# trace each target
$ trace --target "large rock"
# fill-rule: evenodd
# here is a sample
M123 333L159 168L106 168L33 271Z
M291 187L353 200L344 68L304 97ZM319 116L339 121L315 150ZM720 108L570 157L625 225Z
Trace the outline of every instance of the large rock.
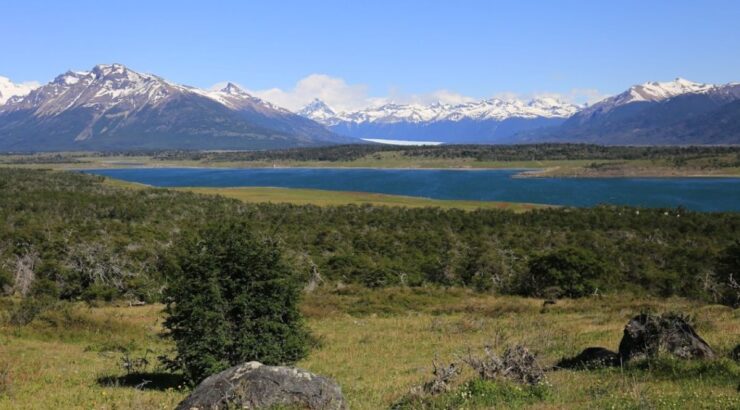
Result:
M190 396L178 405L177 410L189 410L244 409L265 409L277 406L284 406L314 410L342 410L347 408L340 386L331 379L316 375L304 370L291 367L269 366L256 362L249 362L231 368L207 378L197 386Z
M696 332L683 316L676 314L668 313L661 316L643 313L630 320L625 327L623 336L619 348L619 354L624 362L640 356L653 357L663 351L684 359L690 359L697 358L702 359L715 357L715 353L711 348Z
M734 349L730 352L730 356L734 361L739 362L740 362L740 344L737 344Z

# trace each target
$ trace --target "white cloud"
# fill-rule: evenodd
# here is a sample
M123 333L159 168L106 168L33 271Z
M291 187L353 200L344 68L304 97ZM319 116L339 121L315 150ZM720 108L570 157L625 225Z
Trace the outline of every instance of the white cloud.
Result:
M323 74L311 74L298 81L292 89L285 90L278 88L259 90L249 90L251 94L277 105L295 111L299 110L317 98L323 101L337 111L352 111L393 102L401 104L421 104L426 105L438 102L446 104L457 104L480 100L480 98L471 97L445 89L440 89L429 93L419 94L405 93L396 88L390 88L386 96L371 96L368 92L368 86L364 84L349 84L344 79ZM568 102L580 104L587 103L591 104L608 96L595 89L585 89L577 88L565 93L538 93L524 94L509 92L496 93L493 97L507 100L518 99L526 101L538 97L552 97ZM225 83L219 83L215 87L225 85Z
M14 83L8 78L0 76L0 104L4 104L8 99L14 96L24 96L40 86L40 83L36 81L30 81L19 83Z
M277 88L249 91L254 95L277 105L292 110L298 110L316 98L320 99L335 109L340 111L360 109L377 102L372 98L368 96L367 86L360 84L347 84L343 79L321 74L311 74L297 82L292 90L284 90Z
M22 87L30 89L34 89L38 88L42 85L40 82L36 81L27 81L17 84L20 85Z
M506 100L511 99L517 99L527 101L536 98L553 98L558 100L575 104L582 104L586 103L590 105L610 96L609 94L605 94L596 89L587 89L575 88L565 93L537 92L529 94L525 94L512 92L504 92L495 94L494 97Z
M317 98L323 101L337 111L351 111L373 106L377 106L392 102L402 104L430 104L438 102L449 104L457 104L477 99L443 89L424 94L407 94L394 89L389 90L388 97L369 96L367 85L361 84L349 84L343 79L322 74L312 74L298 81L292 89L288 90L277 88L262 90L249 90L252 94L267 101L294 111L298 110ZM219 83L215 87L223 84Z
M404 104L418 104L427 105L437 103L437 102L445 104L460 104L478 100L475 98L467 96L445 89L441 89L430 93L420 94L415 94L391 93L388 99L394 102Z
M578 104L588 103L589 105L598 102L605 98L609 97L609 95L603 93L596 89L582 88L575 88L566 93L539 93L534 96L537 97L553 97L565 101Z

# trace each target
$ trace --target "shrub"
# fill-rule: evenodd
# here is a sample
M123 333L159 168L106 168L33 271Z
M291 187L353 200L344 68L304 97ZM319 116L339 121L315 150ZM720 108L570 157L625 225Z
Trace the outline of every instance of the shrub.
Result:
M530 406L547 400L550 396L550 391L548 385L521 385L510 382L473 379L460 386L455 390L436 396L408 395L390 407L395 410L418 409L448 409L471 408L518 408Z
M720 289L720 295L722 303L735 308L740 306L740 242L737 242L725 249L718 261L716 271Z
M0 295L5 294L3 293L9 292L13 284L13 279L9 272L0 267Z
M39 315L56 305L59 294L56 284L52 281L45 279L36 279L31 285L29 294L25 297L12 309L10 317L10 323L16 326L24 326L30 323Z
M176 345L177 357L169 362L169 367L183 371L189 382L196 383L209 375L243 362L255 360L272 365L290 364L305 356L308 336L297 308L300 286L293 271L283 262L278 247L270 241L258 240L244 222L219 220L194 234L185 234L164 264L164 269L169 285L165 291L166 309L165 327Z
M592 253L584 249L570 248L562 248L534 258L529 262L529 270L530 274L522 289L525 294L541 296L546 289L556 287L561 289L561 296L578 298L593 293L597 288L597 279L607 278L608 270L604 263Z

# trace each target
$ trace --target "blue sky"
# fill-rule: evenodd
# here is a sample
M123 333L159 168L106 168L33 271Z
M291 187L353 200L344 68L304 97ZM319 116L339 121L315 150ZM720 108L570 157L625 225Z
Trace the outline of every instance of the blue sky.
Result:
M481 98L511 93L527 96L553 92L578 101L618 92L633 84L653 80L669 80L679 76L701 82L740 82L740 1L400 1L127 1L123 2L2 0L0 4L0 74L17 82L34 80L45 82L67 69L85 70L99 63L120 62L136 70L158 74L172 81L202 87L229 80L285 105L297 104L312 92L346 106L361 104L379 97L406 100Z

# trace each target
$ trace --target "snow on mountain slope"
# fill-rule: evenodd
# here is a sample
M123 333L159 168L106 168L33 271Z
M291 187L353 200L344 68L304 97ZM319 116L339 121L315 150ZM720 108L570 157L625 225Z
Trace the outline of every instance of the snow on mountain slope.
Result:
M719 85L696 83L679 78L671 82L653 82L634 86L620 94L606 99L578 112L557 128L536 130L518 136L520 140L532 142L538 141L559 142L584 142L620 145L630 144L647 145L694 144L734 144L740 142L740 133L733 116L738 112L734 104L740 101L740 84L734 83Z
M408 123L428 123L444 121L458 122L464 120L473 120L477 121L492 120L499 121L511 118L566 118L573 114L580 108L576 105L567 103L551 98L540 98L525 102L517 100L494 99L453 105L449 104L436 103L431 105L409 104L397 104L391 103L358 111L337 113L320 100L316 100L298 112L299 114L329 126L333 126L341 122L358 124L366 123L390 124L403 122Z
M305 145L340 142L348 140L332 133L322 125L257 98L231 83L219 90L209 91L173 83L155 75L136 72L120 64L96 65L91 71L69 71L22 97L11 98L6 104L0 106L0 141L8 146L36 149L34 142L42 135L50 141L67 147L72 141L84 143L85 147L126 147L126 140L141 145L167 147L185 143L188 147L208 148L212 145L222 148L251 149L250 141L254 141L254 147Z
M315 99L298 112L297 114L326 125L333 125L332 122L338 118L337 113L325 103L319 99Z
M14 83L8 78L0 76L0 105L5 104L10 98L15 97L21 97L26 95L38 86L27 84L18 84Z
M119 64L97 65L91 71L67 72L58 76L51 82L30 92L26 97L8 102L0 111L33 110L35 116L53 116L76 107L94 107L100 111L105 111L115 106L128 106L125 112L129 113L146 105L154 105L169 97L177 94L191 92L189 88L170 83L157 76L135 72Z
M207 91L196 89L190 89L215 100L232 109L237 110L252 109L264 111L272 110L286 114L291 113L290 111L263 100L250 94L243 89L229 81L223 88L215 90Z
M607 98L581 111L578 115L589 115L596 112L607 112L617 107L636 102L658 102L682 95L696 93L706 93L717 89L718 86L712 84L698 83L681 78L677 78L673 81L667 82L649 82L633 86L626 91L617 95Z

